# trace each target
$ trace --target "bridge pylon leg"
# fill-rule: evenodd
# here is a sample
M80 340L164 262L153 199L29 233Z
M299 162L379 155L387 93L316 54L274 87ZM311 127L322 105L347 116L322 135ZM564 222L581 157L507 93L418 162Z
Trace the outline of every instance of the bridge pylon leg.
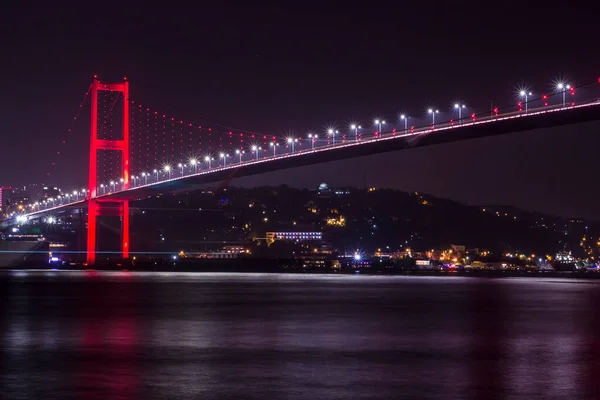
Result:
M121 200L101 202L95 199L88 199L88 213L87 246L87 262L88 266L92 266L96 263L97 243L97 221L100 216L117 216L121 218L121 253L122 259L129 259L129 244L130 236L129 232L130 226L129 200Z
M130 241L129 232L129 224L130 220L129 205L129 201L125 199L122 203L121 217L122 241L122 255L123 259L129 259L129 239Z
M96 243L97 229L96 222L98 214L98 202L94 199L89 199L88 202L87 230L87 236L86 259L87 265L90 266L94 265L96 261Z

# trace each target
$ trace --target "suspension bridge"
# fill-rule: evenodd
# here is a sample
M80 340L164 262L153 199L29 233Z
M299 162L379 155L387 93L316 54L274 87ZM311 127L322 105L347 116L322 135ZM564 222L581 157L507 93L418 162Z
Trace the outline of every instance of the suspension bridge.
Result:
M87 263L92 266L96 261L97 219L106 216L119 216L121 220L121 256L129 258L129 202L159 193L278 170L396 150L529 130L600 120L600 80L578 85L558 83L551 93L534 96L527 90L520 91L517 101L502 107L493 107L479 112L460 103L454 104L450 119L442 119L439 109L432 107L419 116L403 115L393 122L376 119L364 127L356 121L343 129L332 127L300 137L260 134L226 129L222 126L209 127L181 120L144 105L130 98L130 82L104 83L95 76L83 102L90 100L89 174L86 188L32 203L23 213L12 216L8 223L23 224L27 221L74 208L87 208Z

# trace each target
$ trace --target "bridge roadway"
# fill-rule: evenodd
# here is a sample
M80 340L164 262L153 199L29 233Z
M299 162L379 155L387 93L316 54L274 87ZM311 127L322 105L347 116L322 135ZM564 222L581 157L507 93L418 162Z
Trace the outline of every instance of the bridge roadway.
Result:
M326 162L412 148L498 135L600 120L600 99L592 102L564 108L559 106L530 109L528 113L516 112L495 117L489 117L453 125L449 122L436 124L434 129L427 127L418 129L413 132L386 132L381 135L357 141L347 141L339 144L271 156L266 156L257 160L238 162L222 167L217 167L183 176L178 176L155 183L150 183L133 187L127 190L97 196L98 200L124 199L137 200L166 192L181 191L205 184L226 181L235 178ZM57 213L72 208L81 208L86 206L86 201L82 200L28 213L28 217L35 218L49 212Z

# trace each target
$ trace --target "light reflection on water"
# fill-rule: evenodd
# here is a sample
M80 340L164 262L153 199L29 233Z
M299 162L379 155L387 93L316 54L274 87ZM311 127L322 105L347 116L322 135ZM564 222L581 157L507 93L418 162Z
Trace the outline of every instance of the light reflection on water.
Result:
M600 285L594 282L565 279L496 279L264 274L10 271L0 274L0 399L136 398L141 399L252 398L261 399L387 398L519 399L546 398L597 399L600 368L600 318Z

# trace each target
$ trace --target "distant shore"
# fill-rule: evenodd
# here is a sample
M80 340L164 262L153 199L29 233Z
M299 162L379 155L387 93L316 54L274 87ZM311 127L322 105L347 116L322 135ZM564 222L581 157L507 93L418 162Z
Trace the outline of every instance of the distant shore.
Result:
M349 268L306 267L281 260L252 260L256 262L245 262L223 262L207 263L171 262L156 263L152 262L136 263L109 263L88 267L80 263L69 265L52 266L47 263L34 262L0 267L0 272L14 270L74 271L84 271L88 270L103 271L156 272L237 273L278 273L301 274L329 274L383 276L415 276L448 277L454 276L461 277L508 278L508 277L557 278L600 279L600 273L584 271L523 271L473 270L469 269L455 270L431 270L378 268L363 268L359 269Z

